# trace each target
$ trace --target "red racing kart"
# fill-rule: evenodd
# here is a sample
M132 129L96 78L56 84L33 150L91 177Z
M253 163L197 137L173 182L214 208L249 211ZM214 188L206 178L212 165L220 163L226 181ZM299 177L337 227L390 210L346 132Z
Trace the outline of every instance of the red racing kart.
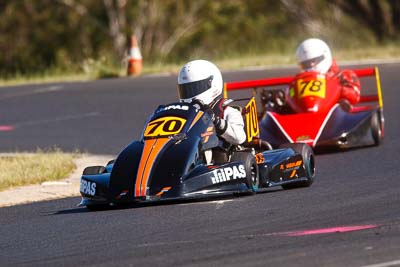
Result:
M330 87L335 85L328 76L322 74L308 75L306 79L297 79L295 76L243 81L225 83L225 97L229 91L247 89L253 89L253 93L261 104L262 108L259 113L260 138L270 143L273 148L278 148L281 144L302 142L308 144L316 150L337 149L350 148L363 146L378 145L382 142L384 135L384 128L383 105L378 67L353 70L359 78L374 76L376 83L376 94L366 94L362 88L359 104L351 105L347 102L340 102L340 91Z

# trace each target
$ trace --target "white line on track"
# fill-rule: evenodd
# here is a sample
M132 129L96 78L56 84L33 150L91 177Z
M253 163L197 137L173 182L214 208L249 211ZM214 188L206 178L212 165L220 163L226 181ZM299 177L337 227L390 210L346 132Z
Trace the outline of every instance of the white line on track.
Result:
M213 202L217 204L216 205L215 209L217 209L217 210L223 207L225 203L226 202L230 202L234 200L221 200Z
M0 100L17 97L29 96L30 95L45 93L53 92L62 90L64 87L60 85L53 85L55 86L51 86L35 89L31 91L26 90L21 88L14 92L14 90L12 93L4 95L5 96L0 97Z
M360 266L363 267L385 267L396 266L400 266L400 260L393 260L395 261L384 262L370 265Z
M226 200L222 200L206 201L202 202L204 201L196 202L184 203L181 205L206 205L215 204L217 209L221 208L225 203L234 201L236 201L232 199L228 199Z
M57 85L53 85L55 86L52 86L41 88L36 89L31 92L33 93L44 93L58 91L64 88L62 87L64 86Z
M69 115L60 117L53 118L51 119L47 119L32 121L23 122L13 125L14 127L29 126L36 125L45 124L53 122L65 121L68 120L79 119L87 117L99 116L100 113L98 112L91 112L89 113L73 115Z

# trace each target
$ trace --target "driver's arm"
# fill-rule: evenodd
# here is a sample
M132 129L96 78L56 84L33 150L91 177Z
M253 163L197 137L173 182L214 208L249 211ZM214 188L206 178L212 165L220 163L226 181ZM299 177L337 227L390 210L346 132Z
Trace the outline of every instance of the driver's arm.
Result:
M355 73L353 71L349 70L344 70L338 74L339 79L342 86L341 97L343 99L344 99L348 100L351 104L355 104L359 102L360 98L360 83L359 79Z
M235 145L244 143L246 140L246 134L244 128L244 121L242 115L240 111L231 107L227 107L224 112L224 119L227 125L225 126L226 130L222 133L219 135L223 138L229 143L233 144Z

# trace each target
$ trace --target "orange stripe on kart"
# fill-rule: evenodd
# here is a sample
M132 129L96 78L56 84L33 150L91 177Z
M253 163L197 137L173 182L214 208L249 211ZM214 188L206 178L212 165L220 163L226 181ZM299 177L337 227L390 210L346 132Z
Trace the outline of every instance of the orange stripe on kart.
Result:
M160 196L164 194L164 193L169 191L172 187L170 186L168 187L164 187L160 192L156 194L156 196Z
M190 130L193 126L194 124L195 126L195 122L196 124L199 119L200 119L204 112L203 111L199 111L198 114L197 114L189 128Z
M154 161L159 153L165 145L170 139L166 138L158 138L146 140L144 146L142 155L139 166L138 171L136 178L135 191L135 196L138 197L146 195L147 184L149 179L150 174Z

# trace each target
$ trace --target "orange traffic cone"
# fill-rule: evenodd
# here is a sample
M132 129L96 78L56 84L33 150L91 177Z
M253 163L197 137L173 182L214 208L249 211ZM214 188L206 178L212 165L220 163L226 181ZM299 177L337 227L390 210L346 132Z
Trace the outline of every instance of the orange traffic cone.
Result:
M131 36L130 45L130 49L128 55L128 65L127 74L130 76L134 76L139 75L142 71L142 56L136 39L135 36Z

